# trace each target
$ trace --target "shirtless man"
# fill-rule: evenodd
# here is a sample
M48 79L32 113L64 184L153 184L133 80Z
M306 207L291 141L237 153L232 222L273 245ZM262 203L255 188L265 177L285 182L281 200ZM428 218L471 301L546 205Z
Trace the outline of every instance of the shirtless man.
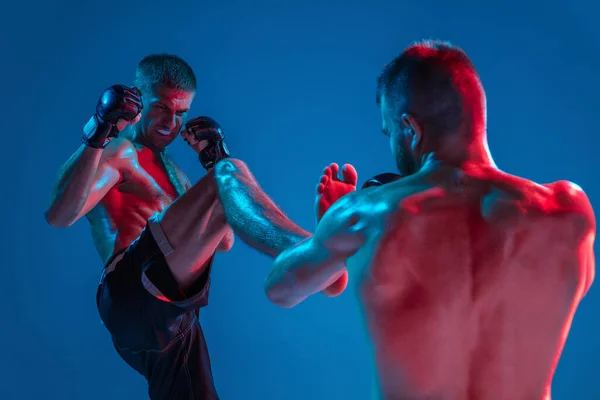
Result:
M96 112L84 129L83 143L62 167L45 216L49 224L55 227L68 227L85 215L89 221L95 245L105 265L97 296L100 315L110 333L117 352L128 364L147 379L151 399L218 399L211 372L209 356L198 317L198 310L207 304L213 255L217 251L228 251L233 244L233 234L228 227L217 199L212 169L214 162L228 154L222 141L201 144L185 130L184 139L199 153L201 162L210 172L194 186L166 153L166 148L179 134L196 93L196 78L190 66L178 56L161 54L146 57L138 64L134 87L115 85L104 92L96 108ZM191 131L211 123L209 119L202 118L187 122Z
M378 81L377 98L383 121L383 133L387 136L402 179L356 191L356 172L348 164L338 179L336 164L326 168L318 187L320 214L333 204L324 214L313 236L279 254L264 286L269 300L282 307L292 307L349 274L349 284L359 301L361 314L370 337L379 399L524 400L550 399L552 378L579 303L589 289L594 277L595 218L588 198L578 186L565 180L541 185L501 171L494 165L486 140L486 98L479 76L466 54L451 44L425 41L411 46L386 66ZM235 232L241 235L242 226L229 221ZM228 198L221 196L227 211Z
M153 400L218 399L212 376L208 351L199 322L199 309L207 305L213 256L216 251L228 251L233 246L234 236L227 219L243 227L241 237L259 250L274 257L310 235L287 218L262 190L244 163L230 157L218 122L206 117L193 118L183 125L196 92L196 79L190 65L175 55L160 54L147 56L138 64L134 87L115 85L105 91L98 102L95 113L84 128L83 143L61 169L45 215L47 222L53 227L69 227L85 214L89 221L95 245L105 265L97 292L97 302L100 315L111 336L115 348L123 360L147 379L149 396ZM165 149L180 134L196 153L207 174L193 185L167 154ZM340 292L339 283L322 293L331 296ZM227 218L219 196L224 192L228 202Z

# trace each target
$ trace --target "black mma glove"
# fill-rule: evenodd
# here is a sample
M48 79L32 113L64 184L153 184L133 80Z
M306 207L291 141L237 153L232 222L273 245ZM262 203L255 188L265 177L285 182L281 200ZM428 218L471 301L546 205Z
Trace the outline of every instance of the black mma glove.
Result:
M185 128L187 132L195 137L199 141L207 140L208 144L206 148L199 152L199 158L201 163L206 170L213 168L216 163L221 160L230 156L230 153L224 141L224 135L221 127L216 121L209 117L201 116L188 121Z
M143 106L141 97L142 95L138 88L122 85L114 85L106 89L100 98L96 107L96 112L90 121L84 128L84 133L82 140L85 145L95 148L104 148L109 144L110 140L118 135L119 131L117 124L120 119L130 122L136 118L142 110Z
M394 173L383 173L377 175L365 182L362 186L363 189L374 186L379 186L383 185L387 183L393 182L402 178L402 176Z

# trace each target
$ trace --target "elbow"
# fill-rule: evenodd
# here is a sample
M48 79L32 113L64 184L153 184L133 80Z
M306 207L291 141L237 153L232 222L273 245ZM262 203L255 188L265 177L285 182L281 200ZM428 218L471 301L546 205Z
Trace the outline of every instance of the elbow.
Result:
M273 304L281 308L287 309L292 308L298 304L296 301L292 301L290 297L271 291L266 291L267 299Z
M214 173L217 178L232 175L238 168L238 160L231 158L226 158L217 162L214 168Z
M44 212L44 217L46 221L51 227L56 228L65 228L69 227L74 223L74 219L70 219L62 218L53 208L49 208Z
M235 178L241 174L246 176L248 173L248 168L244 162L238 159L230 158L225 158L217 163L214 168L214 174L217 185L218 188L222 190L230 189L236 180Z
M234 172L238 170L242 170L247 169L246 164L242 161L238 159L230 157L227 157L217 162L214 169L216 174L218 175L222 174L226 174Z
M269 301L273 304L279 307L284 308L292 308L300 302L295 300L290 288L283 287L283 285L271 284L267 283L265 286L265 293Z

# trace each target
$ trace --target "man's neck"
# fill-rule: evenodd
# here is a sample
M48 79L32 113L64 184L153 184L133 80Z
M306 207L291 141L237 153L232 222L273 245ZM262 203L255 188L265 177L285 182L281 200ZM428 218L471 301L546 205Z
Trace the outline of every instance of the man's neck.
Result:
M162 156L166 154L166 148L158 149L151 145L147 140L144 135L140 132L134 127L128 127L126 132L123 132L128 139L133 143L135 147L139 149L142 148L146 148L158 155Z
M418 160L418 170L427 169L434 165L441 165L452 166L460 168L466 165L477 165L497 168L485 140L478 141L467 144L452 140L442 144L438 150L426 153L420 156Z

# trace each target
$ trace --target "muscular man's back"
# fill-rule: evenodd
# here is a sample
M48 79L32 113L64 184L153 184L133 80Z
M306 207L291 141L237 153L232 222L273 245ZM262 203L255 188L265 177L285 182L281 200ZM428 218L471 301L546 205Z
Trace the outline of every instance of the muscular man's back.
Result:
M365 192L366 202L379 221L386 221L368 233L367 244L349 263L349 268L361 271L355 280L372 340L382 396L387 399L423 399L484 400L489 399L538 400L549 394L549 384L576 307L590 282L585 272L584 248L589 228L570 191L572 187L567 183L542 186L492 170L478 171L439 170L425 175L421 174Z

